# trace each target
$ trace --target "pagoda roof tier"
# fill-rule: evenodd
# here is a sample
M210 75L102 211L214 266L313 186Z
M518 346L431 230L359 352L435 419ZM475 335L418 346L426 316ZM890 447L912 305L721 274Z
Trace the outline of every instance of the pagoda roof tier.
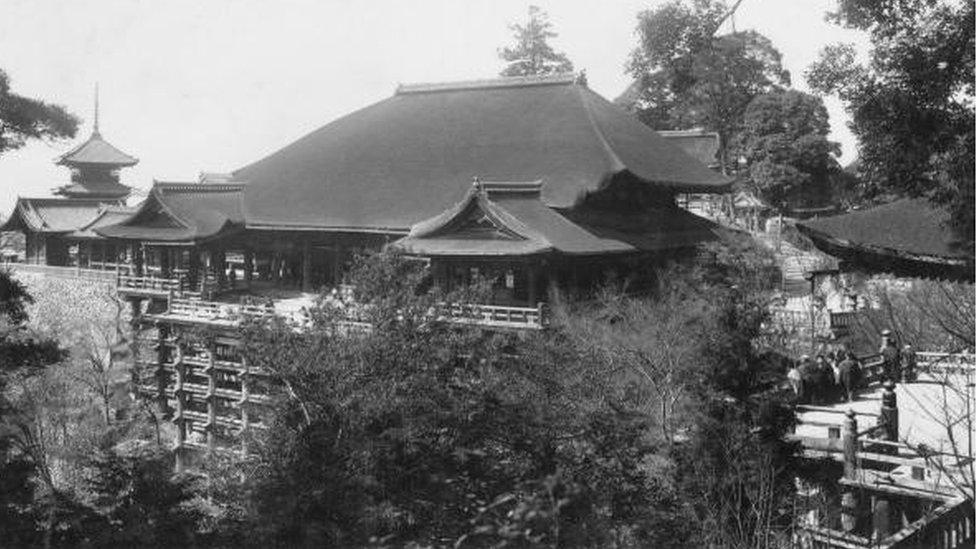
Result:
M55 162L60 165L76 167L123 167L132 166L138 163L138 159L123 152L106 141L96 129L87 140L58 157Z
M194 244L220 237L243 228L244 222L241 206L241 192L244 185L236 184L163 183L155 182L148 196L128 218L118 223L94 228L94 233L110 238L157 242Z
M111 199L122 199L128 196L132 191L131 187L115 182L76 182L56 188L53 192L58 195L69 197L88 198Z
M105 200L82 198L18 198L14 211L4 224L0 226L0 231L27 231L39 233L69 233L77 230L85 226L95 218L106 204Z
M631 253L689 246L714 237L711 223L676 208L663 208L657 211L626 215L619 212L580 211L560 212L542 202L542 182L529 183L511 182L476 182L462 201L439 215L414 225L409 234L395 243L396 247L408 253L432 257L457 256L523 256L543 254L584 255Z
M900 276L946 278L960 280L973 280L974 266L972 251L964 247L948 225L949 215L945 210L934 205L924 198L898 200L881 206L797 223L797 228L811 239L819 249L848 263L868 270L886 272Z
M404 85L391 97L327 124L275 153L233 173L234 179L249 184L243 200L248 228L309 229L398 232L437 215L465 199L467 183L474 175L501 181L547 181L541 192L541 203L554 208L570 208L588 194L598 191L620 174L642 183L683 192L726 192L730 182L576 80L572 75L541 77L519 77L459 83Z

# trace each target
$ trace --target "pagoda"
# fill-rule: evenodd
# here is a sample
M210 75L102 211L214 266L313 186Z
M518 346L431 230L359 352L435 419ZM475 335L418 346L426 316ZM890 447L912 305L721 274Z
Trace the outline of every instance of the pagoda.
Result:
M138 163L138 159L118 149L103 138L99 129L99 120L98 97L96 88L94 119L92 134L87 140L57 158L55 163L68 167L71 171L70 184L53 189L54 194L70 198L78 198L95 199L115 202L124 201L131 192L130 188L120 183L119 173L122 168L133 166Z
M31 264L99 269L114 269L119 262L122 249L93 231L104 224L118 223L132 212L124 204L131 191L129 187L121 184L119 178L120 169L135 165L139 160L110 145L99 133L98 96L96 87L94 124L91 135L87 140L56 159L55 163L68 167L71 171L70 183L52 190L57 197L18 197L14 210L0 227L0 232L10 231L25 233L25 262Z

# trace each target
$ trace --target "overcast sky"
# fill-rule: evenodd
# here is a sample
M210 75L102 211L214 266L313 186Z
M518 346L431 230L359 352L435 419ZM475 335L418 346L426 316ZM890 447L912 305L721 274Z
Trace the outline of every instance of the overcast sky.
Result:
M15 92L64 105L84 120L78 140L90 134L95 81L100 83L102 136L141 161L123 172L123 183L146 189L153 180L195 180L199 171L230 171L257 160L331 120L391 95L398 83L494 77L502 67L496 49L511 42L510 23L524 20L530 2L547 10L559 36L552 44L587 72L590 88L611 100L630 83L622 67L636 43L636 13L661 2L657 0L545 1L490 0L466 1L452 0L288 1L276 0L176 1L96 0L81 2L34 0L0 0L0 67L8 72ZM841 41L864 43L861 36L825 23L824 16L835 0L745 0L734 19L737 30L752 28L768 36L780 51L797 87L806 89L803 73L825 44ZM50 189L67 182L67 171L51 162L74 143L35 143L0 157L0 215L8 214L17 196L48 196ZM842 143L844 163L854 158L854 143L839 105L828 100L834 139Z

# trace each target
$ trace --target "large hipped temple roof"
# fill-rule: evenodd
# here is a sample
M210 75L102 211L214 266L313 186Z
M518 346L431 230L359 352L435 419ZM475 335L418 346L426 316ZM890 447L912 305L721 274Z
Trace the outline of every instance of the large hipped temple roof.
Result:
M513 78L446 84L404 85L391 97L332 122L267 157L233 173L235 180L245 182L244 213L249 228L406 232L413 224L444 212L463 199L473 176L499 181L544 181L542 203L555 208L568 208L622 174L644 184L668 187L681 192L725 192L730 181L709 169L661 136L568 75L553 77Z

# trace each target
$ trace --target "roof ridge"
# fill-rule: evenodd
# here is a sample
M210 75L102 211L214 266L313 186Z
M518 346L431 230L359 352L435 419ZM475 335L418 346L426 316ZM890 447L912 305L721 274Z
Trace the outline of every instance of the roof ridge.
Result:
M579 90L577 95L590 125L607 155L609 164L609 172L616 173L628 169L627 165L621 159L608 140L602 128L596 120L590 104L588 98L584 96L583 90Z
M517 193L540 194L543 181L541 178L533 181L490 181L478 180L476 184L483 191L489 193L507 192L508 193Z
M467 80L459 81L399 84L394 95L451 91L458 91L482 89L505 88L539 86L575 84L578 80L578 76L574 73L562 73L553 75L535 76L503 77L499 78Z
M244 189L246 184L242 182L204 183L190 182L174 182L154 181L154 188L167 191L216 192L224 192L239 191Z

